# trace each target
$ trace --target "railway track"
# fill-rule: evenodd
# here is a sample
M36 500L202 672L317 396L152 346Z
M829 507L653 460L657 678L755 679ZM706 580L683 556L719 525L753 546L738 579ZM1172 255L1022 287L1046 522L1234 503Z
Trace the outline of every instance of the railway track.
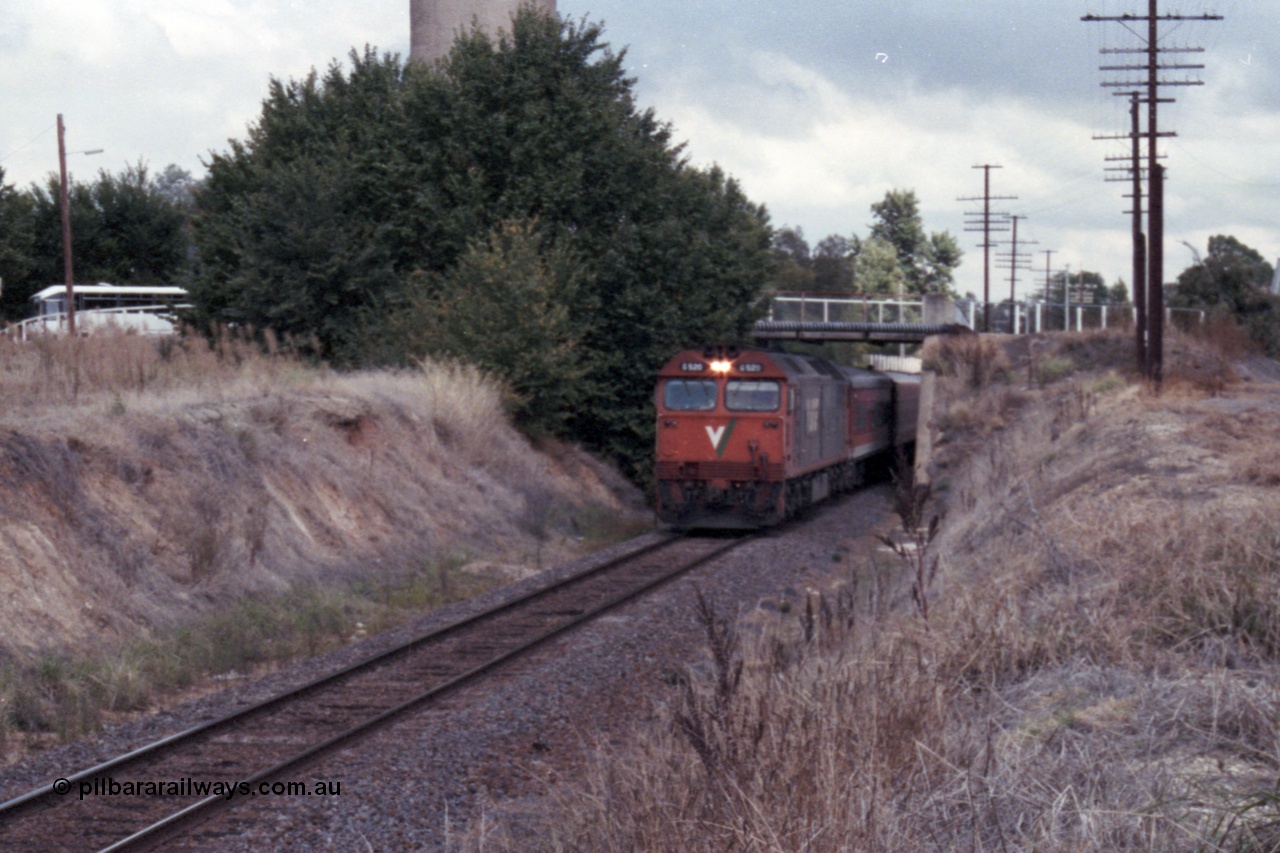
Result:
M633 598L723 554L745 541L672 537L535 590L526 595L415 638L403 644L268 700L198 725L56 781L0 805L0 850L145 850L179 836L220 811L252 804L257 790L297 776L302 768L411 712L470 685L508 661ZM210 792L212 782L232 787Z

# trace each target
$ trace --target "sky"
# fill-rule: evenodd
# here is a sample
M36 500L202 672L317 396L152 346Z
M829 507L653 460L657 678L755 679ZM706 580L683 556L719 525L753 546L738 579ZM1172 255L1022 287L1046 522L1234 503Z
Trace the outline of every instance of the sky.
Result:
M1128 141L1095 141L1094 136L1128 133L1128 105L1099 84L1122 76L1097 67L1146 59L1099 51L1143 46L1121 23L1081 22L1081 16L1147 12L1142 0L657 0L559 0L560 15L604 24L606 41L625 55L639 103L670 124L694 165L718 164L769 210L774 226L800 227L812 245L830 234L866 236L872 205L893 188L915 191L927 231L950 231L967 253L955 277L959 291L982 291L981 235L966 231L967 214L981 204L957 200L982 194L982 164L992 164L992 194L1013 197L994 208L1023 216L1018 233L1033 270L1019 274L1019 299L1043 281L1045 266L1100 271L1108 282L1132 277L1128 183L1107 183L1107 157L1127 157ZM173 163L201 177L208 154L224 150L256 120L270 78L295 79L367 45L408 55L409 0L8 0L0 25L0 163L6 182L25 187L57 170L56 116L63 113L69 152L69 169L81 181L143 161L156 173ZM1167 75L1206 84L1165 89L1159 124L1179 135L1166 141L1166 272L1170 281L1194 259L1183 240L1203 253L1211 234L1232 234L1273 261L1280 257L1280 60L1274 34L1280 31L1280 4L1255 0L1160 0L1160 14L1221 14L1224 21L1163 23L1161 46L1206 48L1203 54L1170 54L1166 60L1206 67ZM1008 293L1008 270L993 270L993 298Z

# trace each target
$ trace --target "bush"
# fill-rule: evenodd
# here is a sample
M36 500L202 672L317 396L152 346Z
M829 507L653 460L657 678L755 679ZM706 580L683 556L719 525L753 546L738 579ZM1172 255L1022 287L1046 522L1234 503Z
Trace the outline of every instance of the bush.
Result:
M944 376L961 378L972 390L981 390L1010 370L1010 362L999 344L990 337L976 334L955 335L929 339L922 354L924 368Z

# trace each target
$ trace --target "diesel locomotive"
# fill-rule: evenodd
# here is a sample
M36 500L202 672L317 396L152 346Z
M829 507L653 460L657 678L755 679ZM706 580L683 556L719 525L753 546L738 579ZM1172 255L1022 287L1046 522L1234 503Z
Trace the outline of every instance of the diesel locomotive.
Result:
M752 348L712 347L680 351L659 371L656 392L656 506L659 519L677 528L755 528L774 524L830 496L863 484L871 466L900 449L909 450L915 441L919 407L920 377L841 366L816 356Z

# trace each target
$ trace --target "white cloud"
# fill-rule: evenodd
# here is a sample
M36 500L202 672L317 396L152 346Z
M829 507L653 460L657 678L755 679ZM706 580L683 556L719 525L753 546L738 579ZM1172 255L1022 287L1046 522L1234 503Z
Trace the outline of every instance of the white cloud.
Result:
M1093 142L1092 135L1127 130L1127 110L1096 85L1097 46L1129 41L1125 34L1078 23L1079 10L1048 19L1032 4L985 0L982 8L1009 24L998 53L983 39L956 37L973 15L940 8L806 0L787 7L719 3L633 4L604 0L588 8L560 0L562 15L612 22L605 37L619 48L633 42L641 98L672 124L696 163L718 162L773 212L775 223L802 226L813 241L829 233L865 233L871 207L890 187L916 190L928 229L952 231L968 252L961 283L981 276L976 236L964 232L964 197L981 193L980 162L1004 165L991 176L995 194L1020 196L1008 209L1028 215L1025 234L1065 262L1128 278L1127 188L1104 182L1105 155L1126 153L1124 144ZM293 79L367 44L404 52L408 43L408 2L360 3L314 0L8 0L0 26L0 160L9 181L24 184L57 169L54 116L65 114L70 149L105 148L106 154L71 161L80 176L145 159L157 170L172 162L198 173L202 155L242 136L259 112L269 76ZM1178 92L1166 120L1183 135L1170 143L1169 241L1233 233L1270 257L1280 253L1275 213L1280 140L1273 51L1253 34L1274 31L1273 5L1234 3L1204 58L1206 87ZM1047 68L1055 63L1075 82L1065 87Z
M408 3L368 5L326 0L279 2L272 0L52 0L15 0L6 11L0 40L7 48L0 56L0 162L9 181L23 185L57 169L56 137L51 130L58 112L66 116L69 149L105 148L105 154L89 159L72 158L70 168L82 177L102 169L116 171L143 158L157 170L172 162L198 173L201 159L210 149L221 150L229 137L241 138L258 113L270 77L297 78L370 43L384 50L407 51Z
M768 205L776 225L800 225L812 242L830 233L865 233L871 206L893 187L916 190L927 230L949 230L967 251L967 262L957 274L961 290L981 287L979 235L965 232L965 211L979 207L956 199L982 195L982 173L972 166L992 162L1004 168L992 172L993 195L1016 195L1018 200L997 202L994 208L1030 216L1020 224L1020 239L1038 241L1033 250L1055 249L1053 263L1102 271L1109 280L1131 277L1131 243L1126 184L1105 182L1106 157L1127 155L1128 142L1095 142L1092 137L1118 130L1093 124L1126 114L1109 103L1080 115L1064 114L1062 105L1006 95L991 97L964 88L924 91L901 81L878 90L842 88L820 70L766 51L741 64L754 79L733 79L732 93L754 92L754 100L738 109L707 93L708 80L691 76L676 80L654 96L660 114L674 122L677 139L687 140L695 163L717 163L741 181L751 197ZM1200 173L1175 157L1178 169L1167 193L1167 234L1194 234L1203 243L1209 233L1252 234L1263 253L1280 250L1280 240L1255 217L1271 208L1271 192L1228 203L1220 177ZM1280 156L1280 117L1260 114L1229 119L1211 112L1194 126L1195 148L1218 163L1240 162L1244 176L1262 176L1276 157L1246 159L1265 138ZM1037 254L1029 281L1043 278L1043 255ZM1181 260L1168 247L1170 278L1182 268Z

